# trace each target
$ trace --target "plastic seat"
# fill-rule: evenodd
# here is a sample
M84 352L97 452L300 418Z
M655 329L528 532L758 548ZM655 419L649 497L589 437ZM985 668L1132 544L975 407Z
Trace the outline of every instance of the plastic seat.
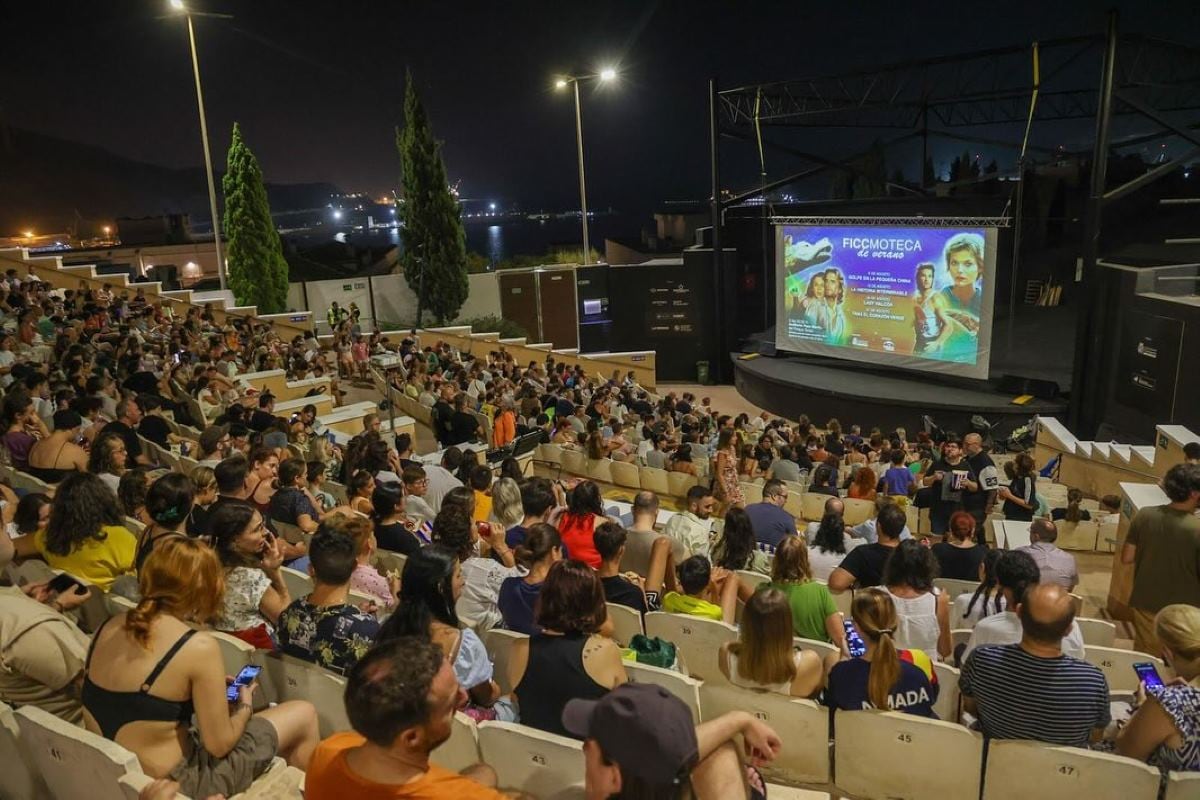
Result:
M982 736L956 724L933 720L902 713L871 710L838 712L834 715L836 784L843 793L866 800L925 800L929 798L975 798L979 795L983 748Z
M1165 778L1165 793L1162 800L1194 800L1200 796L1200 772L1180 772L1172 771Z
M661 497L670 495L670 486L668 480L668 474L665 470L652 467L644 466L639 468L640 488L645 491L649 491Z
M804 493L793 492L789 492L785 500L783 507L786 512L798 520L803 520L804 513ZM803 521L798 524L799 529L803 530L804 525Z
M611 461L610 467L611 475L611 482L618 486L634 489L640 489L640 479L639 468L634 464L629 462L615 461Z
M584 453L578 450L568 449L564 448L562 454L562 469L571 474L578 476L587 476L587 459Z
M1157 798L1161 778L1159 770L1135 759L1073 747L1054 746L1030 741L995 740L990 743L985 772L983 800L1023 800L1034 797L1076 797L1091 800L1153 800Z
M671 669L660 668L649 665L626 661L624 665L630 682L654 684L665 689L684 702L692 713L693 721L698 723L702 720L699 690L704 683Z
M430 755L431 760L444 768L455 772L459 772L473 765L480 763L480 757L477 726L474 720L461 712L455 712L452 721L450 738L439 746Z
M224 632L211 630L207 632L218 642L221 653L226 675L236 676L242 668L252 663L258 663L256 659L257 651L253 645L239 638Z
M548 733L515 723L487 721L478 725L478 739L482 761L495 769L500 787L522 791L534 797L551 798L573 793L582 794L584 775L584 759L581 741Z
M345 679L315 664L277 653L262 652L258 654L263 670L259 678L265 701L279 703L291 700L307 700L316 707L321 738L325 738L337 732L352 730L344 708Z
M853 598L853 590L847 590L840 593L835 593L831 591L831 595L834 601L835 608L847 619L851 619L851 609ZM827 582L818 580L816 582L827 586Z
M1116 625L1105 620L1082 617L1077 617L1075 621L1079 626L1085 645L1090 646L1112 647L1115 641Z
M810 700L792 698L772 692L759 692L729 685L716 686L706 682L699 689L702 717L710 721L730 711L744 711L769 725L782 740L782 749L772 763L763 767L762 772L770 780L790 784L824 784L830 782L829 711Z
M30 760L54 798L87 798L91 800L125 800L125 795L118 782L123 775L143 772L136 755L120 745L59 718L35 706L24 706L15 712L21 741ZM6 756L2 770L8 772L12 759Z
M828 495L810 492L805 492L800 495L801 499L801 513L799 516L808 521L818 521L823 517L825 504L830 498Z
M373 564L376 568L382 569L386 573L394 572L397 576L402 575L407 556L397 552L380 549L375 552Z
M19 724L12 707L0 701L0 753L4 754L4 765L0 772L0 798L29 798L29 800L51 800L51 794L30 756L21 735Z
M588 478L594 481L602 483L610 484L614 483L613 479L612 468L613 461L609 458L597 459L590 458L586 460L586 474Z
M762 484L750 483L743 481L739 483L746 505L762 502L763 498Z
M688 615L653 612L645 615L645 627L647 635L651 637L657 636L676 645L678 654L689 676L724 685L727 681L718 668L718 652L722 643L737 641L737 627L723 622Z
M293 600L303 598L312 592L313 588L313 582L310 576L303 572L287 567L281 567L280 570L282 577L290 595Z
M563 449L560 445L550 444L539 444L536 450L534 457L536 461L555 466L561 467Z
M1139 685L1139 678L1131 666L1135 663L1147 662L1153 664L1164 681L1171 679L1174 675L1162 660L1141 652L1099 646L1085 645L1085 660L1101 669L1107 679L1110 693L1134 693Z
M979 583L976 581L969 581L956 579L940 578L935 578L934 583L935 587L947 593L949 602L953 607L954 600L959 596L963 594L972 594L978 589Z
M114 594L106 594L104 597L110 617L132 610L136 605L133 601L123 596Z
M847 526L855 526L867 521L875 516L876 509L873 501L846 497L844 500L844 521Z
M281 522L273 520L272 521L278 535L288 542L294 544L299 543L303 543L307 544L311 539L312 535L305 532L296 525Z
M644 633L641 616L638 611L628 606L609 602L607 606L608 617L612 620L614 628L613 635L614 640L623 647L628 647L634 636Z
M952 648L952 652L958 649L959 645L966 645L973 634L973 629L967 628L956 628L951 630Z
M767 583L771 580L770 576L757 572L749 570L737 570L735 574L740 582L744 585L753 590L763 583Z
M944 721L958 723L960 719L960 692L958 687L960 674L960 670L948 664L935 661L933 666L938 682L939 696L933 708L939 719Z
M493 663L494 677L503 694L508 694L514 689L510 681L509 666L511 648L517 640L529 638L524 634L506 630L493 628L485 633L482 638L486 649Z
M669 491L668 493L672 496L681 498L685 497L690 489L698 484L699 480L696 476L685 473L672 471L667 473L667 478Z
M814 652L823 659L827 656L832 654L836 654L840 652L839 648L832 644L816 640L795 636L793 639L793 648L797 650L808 650Z

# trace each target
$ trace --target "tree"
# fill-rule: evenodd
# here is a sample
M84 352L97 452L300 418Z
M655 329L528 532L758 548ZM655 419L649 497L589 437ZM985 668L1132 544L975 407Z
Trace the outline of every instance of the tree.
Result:
M467 257L460 205L450 189L445 166L440 153L441 145L433 136L430 124L410 71L406 74L405 125L397 133L397 143L401 164L401 182L404 201L400 207L402 248L401 263L407 283L421 293L420 306L429 310L440 324L453 319L466 301L468 292Z
M288 266L283 254L281 241L272 219L261 170L256 158L244 142L239 124L235 123L222 185L225 202L224 226L226 239L225 250L228 284L238 305L255 306L260 314L280 313L286 310L288 287Z
M998 165L994 157L988 164L985 169L984 173L989 175L998 173Z

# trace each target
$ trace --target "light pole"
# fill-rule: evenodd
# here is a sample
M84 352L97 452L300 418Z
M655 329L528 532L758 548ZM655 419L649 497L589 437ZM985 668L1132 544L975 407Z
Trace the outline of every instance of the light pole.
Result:
M590 261L590 253L583 142L581 116L581 103L579 89L580 82L588 80L611 81L617 76L614 68L604 68L598 74L557 78L555 85L557 89L565 89L569 84L573 87L575 111L581 211L583 243L583 265L588 265Z
M223 260L220 239L220 233L214 175L207 128L205 108L203 98L194 31L192 19L193 14L187 8L183 0L168 0L172 10L183 13L187 26L198 107L201 135L204 153L213 229L215 254L220 288L223 292L226 288L225 264ZM202 14L202 16L225 17L228 15Z

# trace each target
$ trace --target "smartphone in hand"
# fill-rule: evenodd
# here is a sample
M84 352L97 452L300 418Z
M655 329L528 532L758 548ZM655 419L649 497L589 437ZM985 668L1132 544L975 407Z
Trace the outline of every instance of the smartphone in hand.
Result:
M227 688L227 700L230 704L238 702L240 694L240 687L247 686L254 682L260 673L262 668L258 666L248 665L241 669L231 685Z

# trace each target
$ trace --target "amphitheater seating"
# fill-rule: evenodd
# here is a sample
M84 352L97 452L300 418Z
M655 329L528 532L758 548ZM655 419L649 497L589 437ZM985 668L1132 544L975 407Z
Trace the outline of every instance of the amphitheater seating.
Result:
M648 637L657 636L676 645L678 655L689 676L718 684L728 683L718 668L718 654L721 644L737 640L737 627L726 623L692 616L658 612L652 612L645 615L645 626Z
M747 505L763 501L763 488L761 484L753 483L742 481L739 485L742 491L744 499Z
M835 716L835 771L838 788L852 796L866 800L924 800L928 798L976 798L979 792L983 747L982 736L959 725L895 712L838 710Z
M844 506L844 521L847 526L855 526L867 521L875 516L875 505L873 501L850 498L843 498ZM819 515L816 519L820 519Z
M699 484L699 480L696 476L685 473L671 471L667 473L668 489L668 494L677 497L685 497L691 488Z
M1081 617L1077 617L1075 621L1079 625L1085 645L1111 648L1114 644L1116 632L1116 626L1112 623L1105 620Z
M549 798L562 796L566 793L581 790L584 778L584 759L581 742L513 723L488 721L478 725L478 739L482 760L496 770L500 786L518 787L534 797Z
M51 800L51 796L35 764L27 750L27 745L22 736L17 718L12 708L0 701L0 753L4 754L3 767L0 771L0 798L29 798L29 800Z
M989 746L984 783L983 800L1024 800L1031 797L1078 797L1090 800L1156 800L1160 783L1159 770L1136 760L1080 748L1053 746L1035 742L995 740Z
M653 492L661 496L667 496L671 494L668 478L669 474L666 470L650 467L639 468L641 489ZM568 466L564 460L564 470Z
M1200 795L1200 772L1170 772L1166 778L1165 783L1165 793L1162 800L1193 800Z
M259 678L262 693L266 701L278 703L290 700L307 700L313 703L317 709L321 738L351 728L342 700L346 680L315 664L275 652L256 651L257 661L263 668Z
M614 628L613 637L616 642L624 647L628 647L634 636L644 633L641 616L639 612L631 607L610 602L606 604L609 618L612 620Z
M208 633L218 642L221 653L226 675L236 676L241 669L251 663L259 663L256 648L249 643L230 634L215 630Z
M511 648L517 640L527 638L525 634L494 628L484 633L483 640L487 651L493 663L494 669L494 678L504 694L510 693L513 689L510 679L509 667Z
M380 549L376 551L372 565L386 573L394 573L398 576L402 574L407 557L400 553Z
M311 593L313 586L312 578L305 573L288 567L281 567L280 571L285 584L292 599L304 597Z
M710 720L730 711L743 711L751 714L773 728L780 737L783 747L775 761L762 770L770 780L786 783L827 783L832 779L829 746L829 711L810 700L790 698L779 694L754 691L728 685L716 686L706 682L699 688L702 718Z
M814 652L823 659L830 655L836 654L840 652L838 647L830 643L810 639L803 637L795 636L793 639L793 648L796 650L806 650Z
M431 758L435 763L447 769L457 772L480 762L477 724L471 718L460 712L456 712L453 717L450 738L434 751Z
M116 743L71 724L35 706L24 706L15 712L23 744L31 765L39 772L53 798L88 798L92 800L125 800L125 795L118 783L119 778L128 773L142 773L141 765L133 753ZM5 758L3 770L8 771L11 759Z
M628 462L612 461L610 469L611 471L611 482L618 486L634 489L640 489L640 483L639 468L635 464Z
M625 661L624 666L630 682L654 684L663 688L683 701L692 713L693 719L697 724L702 720L699 689L704 683L674 670L656 667L635 662Z
M1099 668L1105 674L1111 694L1130 694L1138 690L1139 680L1132 667L1133 663L1146 662L1153 664L1164 680L1169 680L1174 674L1161 659L1140 652L1100 646L1085 645L1085 660Z
M932 663L938 682L939 697L934 705L934 710L940 720L958 723L960 715L960 704L961 696L958 686L960 674L960 670L948 664L936 661Z
M614 462L610 458L596 459L588 458L586 461L586 467L585 474L589 479L599 483L610 484L614 483L613 475L611 466Z

